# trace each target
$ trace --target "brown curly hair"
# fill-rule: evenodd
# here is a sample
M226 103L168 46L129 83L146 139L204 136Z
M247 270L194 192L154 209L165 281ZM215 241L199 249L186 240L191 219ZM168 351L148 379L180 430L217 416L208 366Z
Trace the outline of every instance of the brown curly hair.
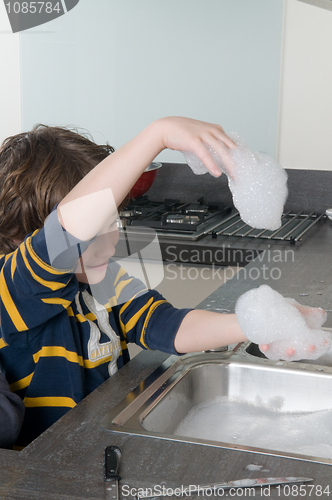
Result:
M30 131L7 138L2 144L0 150L0 253L7 253L13 251L17 246L13 240L22 241L26 235L42 227L46 218L53 209L83 177L114 150L110 145L96 145L87 134L84 135L73 129L47 126L39 124Z

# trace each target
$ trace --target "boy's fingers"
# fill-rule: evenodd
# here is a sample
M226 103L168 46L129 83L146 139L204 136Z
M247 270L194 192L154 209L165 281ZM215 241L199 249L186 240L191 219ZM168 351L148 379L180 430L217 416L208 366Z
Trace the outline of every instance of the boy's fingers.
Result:
M196 145L196 149L192 151L203 163L212 175L219 177L223 172L232 178L233 178L233 173L234 167L233 162L228 145L222 140L213 136L212 136ZM229 139L232 145L234 143Z
M310 345L305 349L309 352L314 352L316 350L316 346L314 345Z
M237 146L229 136L225 133L223 129L222 129L221 133L216 135L217 140L218 140L225 144L229 149L233 149L237 148Z

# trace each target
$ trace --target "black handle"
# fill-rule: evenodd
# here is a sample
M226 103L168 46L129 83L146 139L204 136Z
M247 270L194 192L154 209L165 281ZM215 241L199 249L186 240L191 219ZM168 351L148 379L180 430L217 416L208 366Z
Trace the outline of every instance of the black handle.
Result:
M120 466L121 450L116 446L108 446L105 450L105 479L112 481L121 479L118 474L119 464Z

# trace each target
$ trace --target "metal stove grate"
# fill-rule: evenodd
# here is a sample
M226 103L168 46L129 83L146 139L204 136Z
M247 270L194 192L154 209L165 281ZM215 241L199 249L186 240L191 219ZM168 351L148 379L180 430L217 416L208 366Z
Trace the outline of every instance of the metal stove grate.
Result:
M309 214L304 214L301 212L294 214L290 212L284 213L282 217L282 226L278 229L274 231L266 230L254 229L250 226L242 221L238 212L236 212L222 222L217 229L211 232L213 238L217 238L217 236L236 236L252 238L260 238L270 240L275 240L288 241L292 244L302 240L303 235L308 231L320 220L324 217L324 214L316 214L313 212Z

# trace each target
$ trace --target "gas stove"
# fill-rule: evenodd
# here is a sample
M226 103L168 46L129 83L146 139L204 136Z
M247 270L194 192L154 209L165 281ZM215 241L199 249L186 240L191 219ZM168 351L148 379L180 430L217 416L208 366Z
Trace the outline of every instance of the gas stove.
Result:
M151 201L146 195L131 201L120 213L121 222L123 227L132 226L149 227L155 229L158 234L164 237L173 237L182 239L195 240L200 239L218 227L227 214L231 213L232 207L223 205L222 203L205 203L203 197L192 203L183 203L177 199L166 199L162 201Z
M265 243L273 243L277 245L294 244L302 241L303 236L318 222L326 217L322 214L311 213L307 214L300 212L295 213L287 212L283 214L281 227L275 231L255 229L243 222L238 212L235 208L219 202L206 202L202 197L195 201L184 203L177 199L166 199L162 201L152 201L145 195L140 198L131 201L120 213L120 226L124 232L128 226L131 233L144 234L144 228L152 228L158 235L163 260L167 262L176 262L200 265L215 265L222 266L235 265L244 266L267 248Z

